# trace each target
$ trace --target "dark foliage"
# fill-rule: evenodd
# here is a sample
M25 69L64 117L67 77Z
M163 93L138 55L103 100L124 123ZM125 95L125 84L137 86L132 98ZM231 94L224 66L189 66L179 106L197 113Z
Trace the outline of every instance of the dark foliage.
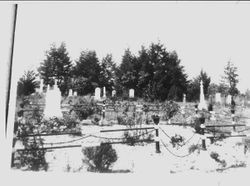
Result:
M99 86L103 87L102 86L101 81L101 68L100 63L95 51L82 51L79 58L76 62L76 64L73 69L74 78L73 85L73 89L77 91L79 95L83 95L90 94L94 93L95 88Z
M180 135L176 134L174 135L176 136L172 136L171 139L170 143L171 143L173 147L175 147L183 144L185 139Z
M16 155L15 160L14 167L21 168L25 168L25 170L29 170L36 171L45 170L45 172L48 168L48 163L47 163L45 158L46 150L37 150L43 146L43 143L41 138L33 137L33 138L31 141L26 138L24 138L22 139L24 146L26 150L24 151L17 152Z
M96 147L88 147L83 149L83 154L84 154L86 158L85 161L88 165L89 166L88 169L89 171L102 172L107 172L112 164L117 160L117 155L115 150L113 149L111 144L107 144L101 143L101 145Z
M64 96L67 92L69 88L71 88L72 67L72 62L68 54L65 43L62 43L58 48L54 45L52 45L49 51L46 51L46 59L43 61L38 69L42 79L44 79L44 84L47 85L53 85L54 83L54 78L58 80L58 86Z
M35 92L35 91L38 86L38 81L37 83L36 78L37 74L34 71L30 70L26 71L25 71L23 76L19 79L17 87L17 95L20 96L26 96L31 94Z
M191 101L195 101L199 100L200 92L200 83L202 79L203 84L204 94L207 99L208 97L208 92L211 79L207 74L207 73L202 70L198 76L189 82L187 92L187 100Z
M129 49L125 50L124 57L123 55L122 61L117 71L117 85L121 91L127 91L131 88L135 89L135 93L137 97L142 97L150 101L157 100L164 100L168 99L179 100L182 98L182 94L186 91L187 81L187 76L184 72L184 68L180 64L180 60L179 60L176 52L167 52L166 48L162 44L158 43L156 44L152 43L148 49L143 48L139 52L139 56L136 56L131 53Z

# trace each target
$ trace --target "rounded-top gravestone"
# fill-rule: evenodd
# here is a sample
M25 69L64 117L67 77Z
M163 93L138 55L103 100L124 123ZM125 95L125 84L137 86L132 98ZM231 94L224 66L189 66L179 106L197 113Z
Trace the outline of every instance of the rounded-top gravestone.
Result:
M98 86L96 89L95 87L95 95L94 99L96 100L100 100L101 98L101 90Z
M130 89L129 92L129 98L134 98L134 89Z

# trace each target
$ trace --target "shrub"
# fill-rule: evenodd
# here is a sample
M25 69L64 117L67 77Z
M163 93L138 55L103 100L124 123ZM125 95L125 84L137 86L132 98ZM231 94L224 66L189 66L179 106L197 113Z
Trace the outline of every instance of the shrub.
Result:
M63 117L65 118L59 118L55 117L47 119L42 121L39 129L41 132L52 133L69 132L81 133L81 129L76 121L72 118L68 116Z
M200 152L201 146L202 145L196 144L197 145L194 144L192 145L188 148L188 150L189 154L194 153L197 149L199 153Z
M98 113L99 111L99 110L96 103L92 98L88 96L89 97L77 97L73 102L72 107L70 111L70 112L74 111L80 120L87 119L87 118L95 113Z
M123 125L124 125L131 128L131 127L135 126L136 122L135 124L135 121L133 117L130 117L125 114L121 115L123 116L118 116L117 118L118 124Z
M210 157L216 161L219 162L219 154L215 152L211 152Z
M119 125L125 125L124 122L124 121L123 117L119 116L117 116L117 121Z
M154 137L155 136L151 133L149 133L145 136L147 137L143 137L147 140L152 140Z
M175 134L175 136L172 136L171 139L170 143L171 143L173 147L176 147L178 145L179 146L183 145L184 141L184 138L180 135Z
M201 133L201 129L200 124L201 126L200 118L195 118L194 120L194 124L195 132L199 134Z
M162 106L162 110L164 114L164 118L168 120L172 118L174 116L179 112L180 107L176 102L172 101L168 101L166 102L163 104L162 104L161 108Z
M130 135L132 134L127 131L125 131L123 135L124 140L122 141L126 142L126 144L133 146L134 146L136 142L139 138L137 135Z
M67 128L71 129L76 127L77 123L76 119L70 115L64 115L64 117L62 121Z
M220 160L219 158L219 154L216 152L211 152L210 155L210 157L216 161L216 162L221 163L222 166L225 167L226 167L226 163L225 160Z
M83 161L87 163L88 167L88 171L107 172L112 164L117 160L117 154L115 150L113 149L111 144L107 144L101 143L101 145L96 147L88 147L83 149L83 154L84 154L86 158L86 159Z
M38 86L38 81L37 83L36 78L37 74L32 70L27 70L29 71L25 71L23 76L19 79L17 87L17 94L18 96L29 95L35 92L35 90Z
M17 127L16 126L18 135L24 135L33 134L35 129L35 126L29 122L23 123L25 124L18 122L17 123L18 126Z
M43 139L34 137L32 141L30 142L27 138L23 139L23 143L25 147L27 150L21 151L16 153L16 157L13 166L18 168L25 167L26 167L26 170L30 170L34 171L45 170L45 172L48 168L48 163L47 163L45 158L46 150L38 150L43 144L42 140Z
M92 124L97 125L98 125L101 119L101 116L97 114L94 114L91 120Z

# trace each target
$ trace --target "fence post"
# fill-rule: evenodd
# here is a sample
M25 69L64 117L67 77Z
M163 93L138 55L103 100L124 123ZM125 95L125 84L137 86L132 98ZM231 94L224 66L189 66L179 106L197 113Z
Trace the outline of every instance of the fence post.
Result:
M246 144L244 144L244 154L246 155L248 148Z
M202 141L202 149L205 150L206 150L206 142L205 129L205 125L204 124L200 124L202 125L199 127L201 127Z
M210 139L210 143L213 144L214 142L214 137L213 135Z
M200 119L201 123L200 128L201 128L202 142L202 149L205 150L206 150L206 143L205 128L205 123L204 125L205 121L205 117L201 117Z
M106 108L105 101L103 101L102 108L102 115L101 124L103 125L105 121L105 116Z
M155 139L156 149L156 153L160 153L162 151L160 151L159 136L159 125L158 127L160 117L157 115L152 115L152 118L155 124L155 129L156 135Z
M195 104L195 116L198 117L198 104Z
M233 109L231 109L231 113L232 123L234 125L236 124L235 119L235 110ZM236 127L234 126L233 127L234 133L236 131Z
M248 146L250 139L250 135L248 134L244 139L243 137L244 151L245 156L247 152L249 147Z

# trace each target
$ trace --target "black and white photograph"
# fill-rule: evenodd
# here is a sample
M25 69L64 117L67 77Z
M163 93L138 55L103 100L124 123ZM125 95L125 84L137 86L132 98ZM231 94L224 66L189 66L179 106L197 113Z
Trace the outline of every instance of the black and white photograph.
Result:
M0 45L2 107L1 118L2 162L2 166L9 174L24 175L88 175L97 180L104 175L111 177L144 175L145 180L149 179L153 182L155 176L166 180L162 184L170 185L247 185L247 174L250 170L250 24L250 2L244 1L90 1L39 1L16 2L6 1L0 3L0 20L1 24ZM184 179L172 179L176 176Z

